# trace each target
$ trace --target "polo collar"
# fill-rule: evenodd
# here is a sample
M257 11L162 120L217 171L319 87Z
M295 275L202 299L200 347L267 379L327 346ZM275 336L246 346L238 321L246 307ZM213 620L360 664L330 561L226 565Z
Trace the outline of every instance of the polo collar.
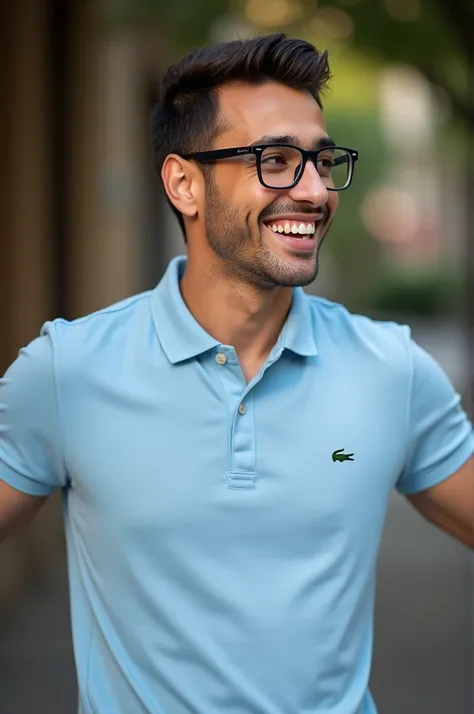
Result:
M179 282L185 271L187 259L185 255L180 255L170 261L163 277L151 294L151 305L153 317L160 342L164 351L170 362L174 364L199 355L221 344L206 332L195 319L187 307L181 295Z
M156 331L164 352L171 363L175 364L191 358L217 347L221 344L204 330L194 318L184 302L179 287L179 282L185 271L187 259L186 255L180 255L171 260L161 280L151 294L151 308ZM314 329L309 299L302 288L294 288L291 308L276 347L289 350L302 356L312 356L318 354L314 338Z
M293 295L291 307L286 321L283 327L279 340L281 347L301 356L316 356L318 351L315 339L315 327L314 323L313 312L310 305L311 299L304 291L302 287L297 287L293 289Z

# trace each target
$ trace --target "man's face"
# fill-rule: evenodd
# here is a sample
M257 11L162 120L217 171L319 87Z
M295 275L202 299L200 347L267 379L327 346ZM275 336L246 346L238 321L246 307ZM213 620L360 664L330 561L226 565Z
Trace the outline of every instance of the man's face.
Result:
M254 156L242 156L235 159L220 160L213 164L206 190L204 214L206 236L211 249L220 257L226 274L261 288L280 286L302 286L311 283L317 275L319 248L331 222L338 203L338 193L326 189L313 163L308 161L299 183L291 189L275 190L266 188L259 182ZM217 138L212 149L246 146L255 143L263 136L294 136L300 147L307 149L317 148L319 140L327 136L322 112L310 93L298 91L277 83L270 83L258 86L243 84L223 87L218 96L222 117L230 128ZM292 224L295 219L297 225L314 223L314 235L298 238L274 230L279 225Z

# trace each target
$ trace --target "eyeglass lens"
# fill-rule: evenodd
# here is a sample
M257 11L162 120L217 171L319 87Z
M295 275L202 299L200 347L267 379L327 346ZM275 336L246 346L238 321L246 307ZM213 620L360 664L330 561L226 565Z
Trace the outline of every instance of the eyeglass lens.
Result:
M292 185L299 174L303 156L297 148L272 145L265 148L261 155L261 170L264 183L270 188L284 188ZM319 153L315 166L323 182L328 188L341 189L347 184L350 168L350 154L342 149L327 148Z

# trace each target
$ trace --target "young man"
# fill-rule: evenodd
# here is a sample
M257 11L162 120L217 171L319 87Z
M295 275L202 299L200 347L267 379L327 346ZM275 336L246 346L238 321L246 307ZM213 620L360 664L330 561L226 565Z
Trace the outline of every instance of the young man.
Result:
M473 548L474 432L451 385L435 361L411 340L408 327L371 321L327 300L306 296L301 287L316 279L319 250L334 217L340 191L349 187L358 153L329 139L319 100L329 75L327 57L305 42L275 35L198 50L168 71L153 120L157 162L168 198L185 232L189 257L173 259L157 288L76 321L50 321L7 371L0 390L0 528L5 534L56 489L63 491L69 563L74 641L82 714L373 714L376 710L369 691L375 566L389 495L394 487L407 496L425 517Z

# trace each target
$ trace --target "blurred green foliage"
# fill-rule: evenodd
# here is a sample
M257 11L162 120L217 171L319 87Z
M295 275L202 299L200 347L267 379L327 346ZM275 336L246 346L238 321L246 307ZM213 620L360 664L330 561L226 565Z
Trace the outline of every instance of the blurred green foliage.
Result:
M367 274L378 263L377 254L380 249L379 245L367 231L361 217L360 208L364 198L370 188L378 183L383 175L385 160L385 146L379 121L376 113L364 114L358 112L353 115L346 109L344 112L340 110L327 110L326 117L328 131L338 144L359 150L361 160L356 164L353 181L349 190L342 192L339 196L339 207L329 234L322 250L327 251L336 259L338 269L342 277L340 288L340 300L348 303L355 309L364 309L365 294L361 287L361 277Z
M209 37L209 31L213 25L219 18L226 17L232 9L233 4L232 0L116 0L106 13L106 20L109 28L113 30L152 28L158 32L159 37L166 39L173 55L179 56L198 46L206 43Z
M460 282L458 272L449 266L440 264L428 271L411 269L397 270L386 270L374 276L367 287L367 309L379 313L395 315L401 313L407 316L414 316L433 317L452 314L460 309L462 297L462 286Z
M405 0L382 1L378 0L318 0L304 0L308 14L314 12L315 8L340 8L352 18L354 31L350 42L360 50L375 53L380 60L406 64L414 66L449 97L455 114L463 120L474 111L474 98L467 92L468 55L474 46L474 2L470 0ZM417 16L410 20L402 20L404 10L408 18L416 7Z
M263 26L258 29L265 33L280 30L305 35L310 22L317 27L318 13L339 11L349 16L353 25L353 32L347 43L373 55L377 60L402 63L414 66L420 71L449 98L455 115L463 121L474 120L474 97L469 93L467 85L468 64L474 55L474 0L287 0L299 8L298 19L292 26L278 27ZM178 55L208 41L210 30L218 19L233 15L236 19L245 17L246 0L115 0L107 14L109 23L114 27L131 28L138 26L156 27ZM269 6L273 0L266 0Z

